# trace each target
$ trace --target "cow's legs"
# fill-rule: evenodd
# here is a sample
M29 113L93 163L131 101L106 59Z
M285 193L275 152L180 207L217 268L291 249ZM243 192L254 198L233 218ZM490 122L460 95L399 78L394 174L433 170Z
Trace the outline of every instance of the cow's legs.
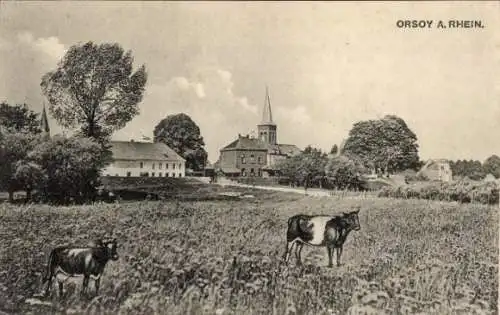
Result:
M295 252L297 261L299 265L302 265L301 256L301 252L304 245L302 244L304 243L298 243L296 247L296 251Z
M81 294L84 295L85 295L85 294L87 290L90 276L86 274L85 276L84 274L84 277L82 285L82 289Z
M337 261L337 266L340 266L341 264L341 257L343 248L342 247L338 247L337 250L337 257L336 255Z
M283 258L286 264L288 264L289 258L294 246L296 243L296 241L294 240L292 241L287 241L286 246L286 250Z
M96 278L98 279L95 279L95 283L96 295L98 295L100 283L100 278Z
M62 281L58 281L59 293L59 295L62 299L63 295L63 283Z
M53 276L52 271L49 275L47 282L45 293L45 296L48 296L50 294L50 290L52 285L52 280Z
M328 267L332 267L333 265L332 259L334 248L331 246L327 246L326 249L327 247L328 257Z

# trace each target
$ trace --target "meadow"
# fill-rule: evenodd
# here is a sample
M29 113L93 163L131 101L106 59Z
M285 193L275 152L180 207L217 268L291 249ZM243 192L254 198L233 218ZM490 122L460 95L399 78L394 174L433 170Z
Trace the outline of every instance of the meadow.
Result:
M498 208L485 205L452 203L410 199L310 197L297 194L246 189L255 198L208 198L136 202L55 208L43 205L20 206L0 205L0 312L39 314L368 314L497 314L498 286ZM55 285L50 298L38 298L43 304L26 303L43 289L41 282L50 249L63 243L86 244L97 238L112 234L119 240L119 260L108 263L103 277L99 296L93 297L93 281L90 282L91 296L85 299L79 296L81 281L67 286L63 297L59 297ZM327 268L326 249L305 247L302 253L304 266L296 266L293 256L288 267L279 263L285 248L286 221L289 216L299 213L336 213L348 211L357 205L361 206L360 218L361 230L351 233L344 246L343 266Z

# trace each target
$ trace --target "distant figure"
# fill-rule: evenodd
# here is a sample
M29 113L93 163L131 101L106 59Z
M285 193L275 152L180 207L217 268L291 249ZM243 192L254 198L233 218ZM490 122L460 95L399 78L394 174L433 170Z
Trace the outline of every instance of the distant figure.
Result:
M91 276L95 281L96 295L98 294L100 282L100 278L108 261L112 260L116 261L118 259L117 248L117 240L105 241L98 240L89 247L73 247L63 246L57 247L51 251L47 267L46 274L43 281L48 281L45 293L46 297L50 292L53 278L56 277L58 282L60 297L63 293L63 281L57 278L59 274L67 277L83 276L82 295L87 292L89 280Z
M308 215L300 214L289 218L288 222L286 250L283 258L286 264L288 264L289 258L294 246L295 246L295 254L298 264L301 264L301 252L304 244L311 246L326 247L328 254L328 266L333 267L332 257L336 248L337 254L336 258L337 266L341 266L341 258L344 242L351 231L356 231L360 230L360 225L358 216L359 210L359 206L356 211L333 216L323 215Z

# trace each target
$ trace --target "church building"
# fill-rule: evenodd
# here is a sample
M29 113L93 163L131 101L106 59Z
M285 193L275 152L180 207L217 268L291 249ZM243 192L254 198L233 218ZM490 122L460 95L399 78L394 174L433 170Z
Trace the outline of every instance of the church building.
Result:
M278 162L289 157L300 153L301 151L296 145L290 144L278 144L277 124L273 120L270 99L267 87L262 120L257 126L258 132L258 137L252 137L249 135L238 135L238 138L220 150L220 156L216 166L227 176L254 176L263 177L274 176L277 170L276 166Z

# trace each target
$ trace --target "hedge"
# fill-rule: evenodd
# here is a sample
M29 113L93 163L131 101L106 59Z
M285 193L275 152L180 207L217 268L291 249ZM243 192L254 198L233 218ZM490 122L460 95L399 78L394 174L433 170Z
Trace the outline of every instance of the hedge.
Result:
M499 204L499 188L497 184L493 182L479 182L477 183L465 181L458 181L456 182L446 183L434 182L424 186L418 187L411 186L385 187L378 194L379 197L389 197L394 198L438 200L445 201L454 201L462 203L472 203L470 202L485 204Z

